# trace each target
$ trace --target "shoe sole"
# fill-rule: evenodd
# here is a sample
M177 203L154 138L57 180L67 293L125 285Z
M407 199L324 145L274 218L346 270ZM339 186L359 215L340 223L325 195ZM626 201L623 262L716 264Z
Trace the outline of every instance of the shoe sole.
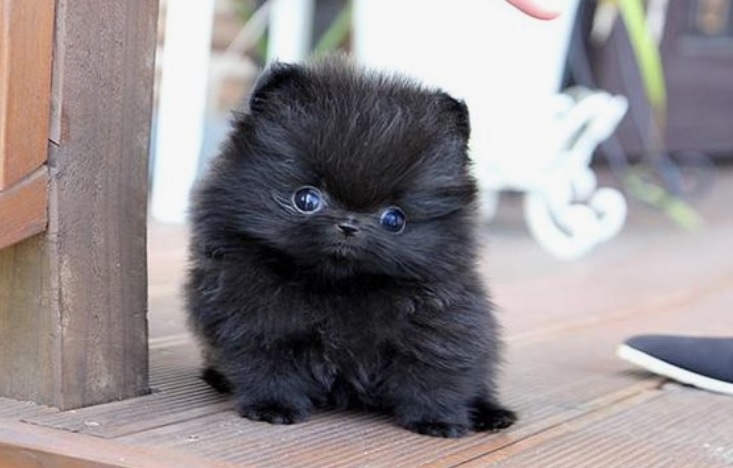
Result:
M679 367L673 365L647 354L627 345L620 345L617 349L616 353L618 357L622 359L645 369L651 372L691 386L717 393L729 395L733 395L733 384L715 379L703 376Z

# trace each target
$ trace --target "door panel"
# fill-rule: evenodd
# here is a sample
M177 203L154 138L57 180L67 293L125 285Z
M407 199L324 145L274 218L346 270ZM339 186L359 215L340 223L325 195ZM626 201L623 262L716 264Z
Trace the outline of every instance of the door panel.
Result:
M43 165L47 158L48 142L49 98L50 94L55 0L1 0L0 5L0 248L6 246L43 231L46 225L47 175Z

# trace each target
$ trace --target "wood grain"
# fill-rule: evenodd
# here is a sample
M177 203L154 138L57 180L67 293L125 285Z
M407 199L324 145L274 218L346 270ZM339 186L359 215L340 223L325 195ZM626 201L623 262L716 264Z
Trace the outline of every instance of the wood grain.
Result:
M481 457L461 466L465 468L480 468L489 466L561 468L568 467L721 467L733 465L730 430L730 396L711 394L673 384L669 384L658 390L608 408L598 414L592 414L548 431L540 436L523 441L491 454Z
M203 460L187 455L181 455L164 451L131 446L126 444L86 437L71 433L52 430L28 424L0 421L0 465L4 467L23 468L41 468L45 467L66 468L154 468L166 467L187 468L225 468L234 466L227 463Z
M0 420L13 420L18 421L22 419L41 415L54 413L58 411L57 409L41 405L26 401L20 401L4 398L0 398Z
M51 404L56 402L58 373L57 359L60 346L60 322L52 304L53 295L50 283L49 248L45 235L37 235L0 251L0 357L0 396Z
M5 0L0 3L0 190L6 189L36 169L46 160L49 118L49 97L51 86L51 71L55 0Z
M671 332L692 331L703 334L732 329L733 321L725 306L733 301L733 280L728 286L720 290L703 292L694 303L668 307L598 324L589 324L583 329L562 330L531 343L509 344L504 382L506 404L520 412L520 420L516 426L497 434L475 434L459 440L445 440L419 436L399 428L388 418L369 413L336 412L327 414L317 413L306 422L290 426L275 426L241 419L233 409L188 420L183 415L179 422L124 436L120 439L131 444L174 449L212 459L259 466L318 467L403 467L430 466L435 468L457 466L469 460L481 459L475 466L487 466L493 461L492 452L499 451L498 459L518 454L510 448L521 443L526 451L540 443L547 449L533 453L536 462L517 466L544 466L540 460L543 454L554 453L554 445L548 441L557 439L566 458L574 462L562 465L562 458L553 466L629 466L633 465L604 463L605 459L596 460L594 465L579 463L593 455L590 442L584 452L573 453L571 444L564 444L565 425L602 428L605 418L617 418L618 413L639 411L656 396L662 380L650 374L631 371L631 366L615 357L613 350L624 338L641 330L657 329ZM728 418L706 433L724 435L733 432L733 419ZM634 446L655 454L655 438L648 439L641 433ZM77 425L67 425L67 429L90 433L97 428L86 429L77 424L78 416L75 412L66 417ZM34 423L53 420L57 425L64 419L64 413L33 418ZM670 429L663 422L666 414L662 406L655 408L660 431ZM684 466L704 466L702 453L696 452ZM700 444L687 445L678 439L680 451L692 450ZM93 407L85 415L86 421L95 420ZM112 435L114 428L107 425L105 432ZM125 417L120 414L121 426L126 426ZM608 435L624 433L613 429ZM622 458L617 453L606 459ZM105 411L98 407L97 412L103 416ZM563 299L555 297L549 304ZM603 440L601 431L596 440Z
M53 145L49 157L52 168L50 204L52 215L49 235L51 244L57 248L53 268L60 292L58 305L64 343L60 366L63 370L59 404L65 408L77 407L135 396L145 392L148 384L146 223L147 207L147 163L152 102L155 42L158 5L156 0L110 2L61 0L59 6L56 58L63 61L60 79L60 111L63 130L58 146Z
M198 378L200 374L199 351L189 341L184 344L168 348L153 349L151 353L151 383L154 393L142 397L58 413L41 414L28 420L33 423L49 427L106 438L115 438L202 417L231 409L231 402L228 397L212 391L210 387Z
M48 220L47 206L48 186L48 172L44 166L39 168L27 178L5 191L0 191L0 249L4 248L39 233L43 232L46 228Z
M133 0L122 2L100 2L96 0L58 0L56 11L54 49L54 106L60 130L49 151L49 221L47 233L0 253L0 288L7 297L0 305L1 395L69 409L128 398L148 392L146 230L147 198L147 162L152 102L158 0Z

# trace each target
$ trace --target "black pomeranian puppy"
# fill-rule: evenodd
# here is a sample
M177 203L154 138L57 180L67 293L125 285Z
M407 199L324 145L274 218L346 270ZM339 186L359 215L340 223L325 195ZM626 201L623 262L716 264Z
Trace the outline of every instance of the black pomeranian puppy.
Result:
M217 390L233 392L238 412L249 419L288 424L304 420L315 407L375 409L393 414L398 424L417 433L454 438L471 431L496 430L512 425L516 416L497 402L495 372L499 359L499 338L490 303L475 267L476 247L474 225L477 185L469 173L467 150L469 120L466 105L443 92L425 88L406 79L360 70L343 58L329 58L305 65L275 64L261 76L248 101L247 109L235 118L230 138L195 190L192 199L191 267L186 287L187 304L191 325L203 344L206 364L203 378Z

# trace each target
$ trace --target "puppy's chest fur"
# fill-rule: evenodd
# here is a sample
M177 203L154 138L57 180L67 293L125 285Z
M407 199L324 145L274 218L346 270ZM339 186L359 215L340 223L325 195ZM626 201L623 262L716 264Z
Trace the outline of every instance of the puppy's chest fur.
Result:
M324 357L332 362L348 368L355 361L363 361L367 358L379 360L385 355L397 352L406 339L413 324L414 315L417 305L408 291L387 290L369 290L356 293L332 291L328 294L306 294L305 302L309 304L311 320L308 326L321 343Z

